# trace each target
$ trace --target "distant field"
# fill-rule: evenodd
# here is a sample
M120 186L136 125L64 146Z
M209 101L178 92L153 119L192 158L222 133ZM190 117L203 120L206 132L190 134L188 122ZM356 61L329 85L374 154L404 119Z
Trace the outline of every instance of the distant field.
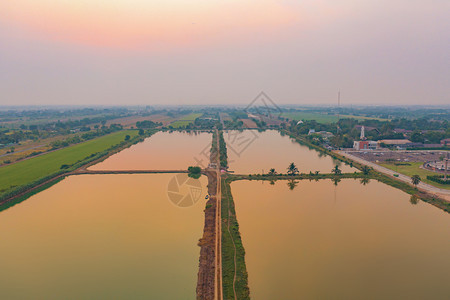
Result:
M225 113L221 112L220 115L220 119L224 121L229 120L227 121L232 121L232 119L228 113Z
M193 113L179 119L169 125L173 127L174 128L178 128L183 126L187 126L188 124L193 123L195 119L202 116L202 113Z
M426 178L427 175L435 175L439 174L425 169L420 168L420 166L424 163L418 162L411 162L410 165L401 165L397 166L393 164L379 164L384 167L385 167L402 174L406 175L410 177L413 175L418 175L421 177L422 181L428 184L435 186L439 188L448 189L450 189L449 185L445 185L434 182L427 179Z
M61 121L62 122L66 122L70 120L74 121L76 120L80 120L86 118L90 118L105 117L108 115L106 114L93 114L91 115L86 115L70 117L58 118L40 118L42 119L19 118L13 121L4 122L0 121L0 125L7 127L7 128L16 129L22 124L27 126L34 125L40 125L55 122Z
M52 174L60 170L61 165L66 164L70 165L91 155L91 154L103 151L123 141L126 135L135 136L138 132L134 130L128 130L114 133L104 136L82 143L29 159L13 164L5 166L0 168L0 194L11 188L29 183L41 178Z
M385 121L389 121L389 119L386 119L374 117L359 116L351 115L341 115L341 118L349 118L365 120L374 120Z
M250 119L240 119L240 122L241 120L244 124L244 127L247 128L258 128L257 124L252 120Z
M284 113L283 112L282 117L289 118L295 120L314 120L318 122L319 123L331 123L339 121L337 115L329 115L320 113L308 112L291 112L289 113ZM386 121L387 119L376 118L372 117L357 116L351 115L342 115L339 117L344 118L351 118L365 120L375 120Z
M283 112L282 117L291 119L296 120L314 120L318 122L319 123L328 123L337 122L338 119L337 116L318 113L308 112L291 112L289 113L284 113Z
M106 124L108 126L115 123L121 124L125 128L135 127L136 126L136 122L141 121L149 120L155 122L160 122L164 124L162 125L166 125L174 119L170 117L163 115L152 115L148 116L132 116L121 118L109 120Z

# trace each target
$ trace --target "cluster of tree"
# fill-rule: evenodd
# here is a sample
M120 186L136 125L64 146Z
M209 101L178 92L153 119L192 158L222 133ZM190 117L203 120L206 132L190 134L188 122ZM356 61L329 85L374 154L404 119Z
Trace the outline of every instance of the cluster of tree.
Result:
M197 166L189 166L188 169L188 176L192 178L197 179L201 176L201 168Z
M112 124L108 127L106 126L102 126L102 128L95 131L91 131L83 134L81 135L76 135L72 137L62 140L58 140L51 143L52 150L53 149L57 149L85 141L101 136L107 134L117 131L122 130L122 125L118 124Z
M221 130L219 133L219 154L220 166L224 168L227 168L228 166L228 159L227 152L226 143L223 136L223 132Z
M22 140L29 139L36 139L36 137L33 133L21 130L6 130L4 131L0 131L0 144L5 145L18 143Z
M318 113L330 115L348 115L386 119L413 119L426 118L432 120L450 120L450 109L438 108L414 107L404 107L382 106L371 107L363 106L354 106L350 107L317 107L313 108L309 107L300 108L302 112L311 113ZM282 112L297 112L300 110L293 108L282 108Z
M428 174L427 179L441 184L448 185L450 185L450 177L449 175L447 179L444 178L444 175L429 175Z
M448 128L447 131L443 132L444 131L428 131L422 132L424 131L415 130L410 136L410 140L413 142L437 144L439 144L441 140L445 139L450 137L450 131Z
M54 110L35 110L11 111L13 121L8 128L0 128L0 144L20 143L21 141L30 139L35 140L54 136L70 134L76 132L90 132L92 128L97 129L105 125L108 120L114 119L129 114L127 109L110 109L100 110L85 108L87 109L58 111ZM51 121L57 118L68 118L70 120L63 121L59 120ZM86 115L90 116L74 120L70 118L75 118ZM0 112L1 116L5 112ZM26 118L26 123L22 120Z
M212 129L219 124L220 124L217 117L207 117L203 116L200 118L195 119L194 123L192 123L188 125L192 125L193 128L200 129Z
M228 113L232 119L247 119L249 118L247 112L246 112L242 110L233 110L229 112Z
M259 119L253 118L252 119L260 129L265 129L267 125L267 123L266 122Z
M119 115L121 116L129 114L131 112L126 108L117 108L90 108L68 109L56 109L52 108L46 109L32 109L34 108L26 109L20 108L16 109L4 110L6 111L0 110L0 118L3 121L22 121L26 120L27 122L42 121L54 119L60 119L77 118L86 116L109 115ZM44 121L39 123L45 123Z
M355 140L359 140L361 131L360 126L366 126L365 137L370 140L395 139L405 139L409 138L412 142L439 143L443 139L450 137L450 129L448 121L434 121L423 119L408 120L404 119L395 119L390 121L368 120L346 119L342 119L337 123L318 123L314 120L310 121L306 120L301 122L293 121L290 122L287 129L297 134L304 135L308 134L310 129L315 129L316 132L321 131L333 132L334 136L328 141L334 146L348 148L352 147ZM323 143L323 139L319 136L313 135L308 138L318 144ZM401 133L394 130L399 128L407 130L415 129L412 133Z
M233 120L225 120L224 123L226 129L232 129L236 130L243 129L244 123L242 120L235 118L231 119Z
M157 127L162 125L162 123L160 122L154 122L150 120L143 120L145 121L140 121L136 122L136 127L140 129L149 129Z
M180 110L170 110L166 112L166 115L172 117L178 117L183 115L187 115L193 112L193 110L189 109L182 109Z
M294 162L291 162L287 168L287 174L291 176L294 176L299 174L299 171L297 167ZM334 165L336 166L330 171L336 175L338 175L342 174L342 172L338 165ZM267 174L267 175L272 176L274 176L278 174L274 168L271 168ZM366 175L370 173L371 168L367 167L363 171L363 173ZM318 175L319 173L319 171L315 171L314 173L311 171L310 170L310 175Z

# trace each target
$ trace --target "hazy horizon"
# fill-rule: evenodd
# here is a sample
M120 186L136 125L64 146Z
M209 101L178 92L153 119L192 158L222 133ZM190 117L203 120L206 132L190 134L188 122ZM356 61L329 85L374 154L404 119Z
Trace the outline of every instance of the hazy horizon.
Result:
M248 0L222 2L211 0L167 0L163 2L136 0L95 0L84 2L65 0L7 0L0 3L0 71L1 106L18 105L209 105L246 105L263 90L279 105L332 105L336 103L337 91L341 90L342 105L448 105L450 90L450 2L442 0L357 1L353 0L334 1Z

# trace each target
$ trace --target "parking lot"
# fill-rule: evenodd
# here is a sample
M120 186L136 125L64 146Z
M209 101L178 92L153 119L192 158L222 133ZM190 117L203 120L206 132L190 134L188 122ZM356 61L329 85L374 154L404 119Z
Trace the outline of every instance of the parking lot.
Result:
M399 150L395 151L389 150L368 150L358 151L353 150L349 151L345 151L353 155L368 161L376 163L403 162L419 162L440 161L447 156L448 151L421 150L416 150L412 151L408 150Z

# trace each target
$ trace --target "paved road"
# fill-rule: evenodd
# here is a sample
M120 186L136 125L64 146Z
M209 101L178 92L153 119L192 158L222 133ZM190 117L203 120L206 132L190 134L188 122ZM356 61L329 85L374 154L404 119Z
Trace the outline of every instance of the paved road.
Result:
M411 185L411 177L401 174L389 169L374 163L365 160L343 151L335 151L339 154L346 157L365 165L371 167L375 170L380 172L393 178L398 179ZM450 190L444 189L439 188L425 183L421 181L417 187L422 190L428 193L435 194L440 197L450 202ZM393 176L394 174L398 174L398 178Z

